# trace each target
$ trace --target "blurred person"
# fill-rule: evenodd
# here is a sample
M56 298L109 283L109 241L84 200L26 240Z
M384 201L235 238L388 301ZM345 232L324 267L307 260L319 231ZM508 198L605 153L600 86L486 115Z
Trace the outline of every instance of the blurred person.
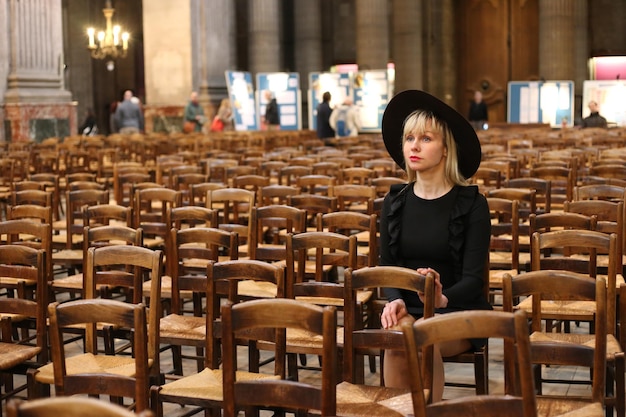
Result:
M231 103L229 98L225 98L221 100L219 108L213 120L211 127L211 131L229 131L234 129L233 124L233 115Z
M132 91L128 90L124 94L124 100L120 103L118 105L115 111L115 125L121 134L127 134L138 133L144 129L144 118L140 106L132 101L133 95Z
M607 121L604 117L599 114L599 104L593 100L588 103L588 106L590 111L590 115L584 118L582 122L582 128L594 127L607 128Z
M358 110L353 104L353 100L351 98L347 97L342 104L333 110L329 119L329 123L331 127L335 132L335 137L350 137L357 136L360 128L360 122Z
M487 104L483 100L483 94L479 91L475 91L473 100L470 104L468 119L476 131L485 129L485 126L488 121L488 111Z
M273 94L270 90L265 90L264 94L267 104L265 110L264 122L266 125L268 130L278 130L280 127L280 120L279 111L276 99Z
M206 119L204 115L204 109L200 104L198 100L198 94L196 91L192 91L190 95L190 99L185 108L184 113L184 122L185 120L184 130L186 133L195 132L200 132L204 123L205 123Z
M330 106L331 95L328 91L323 93L322 100L323 100L317 107L317 137L321 139L331 138L335 138L335 131L330 125L329 120L333 110Z

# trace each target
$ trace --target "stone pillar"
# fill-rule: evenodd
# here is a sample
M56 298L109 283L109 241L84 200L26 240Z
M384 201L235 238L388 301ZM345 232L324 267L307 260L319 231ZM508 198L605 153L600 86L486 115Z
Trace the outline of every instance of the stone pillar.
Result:
M356 4L356 46L357 62L360 70L375 70L386 69L389 61L389 18L388 13L387 0L359 0L355 2Z
M225 76L225 71L236 69L236 31L234 6L232 0L199 0L191 3L193 12L191 17L193 54L193 85L199 92L199 100L205 107L209 114L213 114L221 99L227 97L227 92Z
M574 108L574 116L579 118L582 114L583 105L582 101L583 91L583 84L585 80L589 79L588 65L588 61L590 57L590 52L588 34L588 7L587 0L574 0L574 27L579 30L575 30L574 71L575 99Z
M623 55L626 50L626 26L624 23L626 20L626 2L622 1L608 0L594 0L588 2L589 8L589 22L591 53L593 56L606 55Z
M308 124L308 105L309 73L320 71L324 71L322 53L322 28L321 5L320 0L296 0L294 5L295 33L295 70L299 73L302 96L302 108L303 112L302 119L306 127Z
M575 2L571 0L539 0L539 76L547 80L573 80L575 76L575 21L574 16Z
M422 23L423 16L422 7L422 0L393 0L392 23L392 28L393 32L392 37L392 59L395 65L395 93L409 89L423 89L423 39L422 32L423 28Z
M0 5L0 20L7 24L0 25L0 38L4 39L0 45L0 55L4 55L2 61L8 63L8 72L0 72L0 89L4 115L0 114L4 127L0 134L0 138L7 141L16 141L29 140L40 141L48 137L68 135L76 129L76 117L75 104L71 102L71 94L64 88L63 77L64 64L63 57L63 42L61 0L51 0L44 2L33 0L10 0Z
M454 0L425 0L425 15L427 44L426 49L426 64L427 72L425 76L425 89L455 108L457 104L456 90L456 64L455 31Z
M295 69L300 75L300 80L303 92L306 93L308 86L308 76L310 72L323 71L322 64L322 32L321 5L319 0L296 0L294 5L295 31Z
M155 130L172 131L181 130L183 110L189 98L190 93L193 89L192 78L191 10L189 1L150 0L143 2L143 31L146 103L144 107L145 115L145 129L147 133Z
M282 23L281 0L255 0L248 3L249 23L249 67L254 80L256 76L256 73L281 71L283 68L281 49L281 33Z

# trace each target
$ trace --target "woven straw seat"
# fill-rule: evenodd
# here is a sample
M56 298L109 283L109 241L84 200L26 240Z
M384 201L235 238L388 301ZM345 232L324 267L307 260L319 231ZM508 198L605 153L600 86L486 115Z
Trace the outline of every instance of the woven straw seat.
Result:
M60 260L62 260L66 263L71 263L82 264L83 260L83 250L81 249L76 250L70 249L65 249L53 253L52 256L53 262ZM83 242L82 235L80 241L75 241L74 244L79 244ZM55 236L53 236L53 244L55 241Z
M6 370L18 365L38 355L41 351L41 347L37 346L31 346L0 342L0 370Z
M169 395L223 402L223 378L221 369L212 369L206 368L200 372L166 384L161 387L160 395L165 396ZM238 371L236 375L237 380L253 381L263 379L279 379L279 376L259 374L250 372Z
M189 341L197 341L199 346L203 346L206 335L206 317L185 316L176 314L170 314L160 320L160 338L185 340L185 344L189 344Z
M19 283L23 282L25 286L33 286L37 283L36 282L35 280L24 279L20 278L4 277L0 277L0 286L4 287L11 286L15 286Z
M410 389L390 388L377 386L357 385L344 381L337 385L337 415L342 416L367 416L396 417L405 416L413 412Z
M89 353L85 354L66 358L67 375L90 374L101 373L119 375L117 376L135 377L135 360L129 357L105 355L96 355ZM46 384L54 384L53 364L51 363L39 368L36 377L36 381ZM148 360L148 365L152 366L152 360Z
M163 275L161 279L162 279L162 283L161 296L162 299L168 299L172 297L172 286L171 277L168 275ZM143 281L142 288L144 297L149 297L151 289L151 280ZM181 298L186 299L192 299L192 291L182 290L181 293Z
M560 402L551 401L548 399L537 398L537 413L539 417L544 416L573 417L581 417L600 416L604 415L604 410L600 402L588 404L590 403L582 401Z

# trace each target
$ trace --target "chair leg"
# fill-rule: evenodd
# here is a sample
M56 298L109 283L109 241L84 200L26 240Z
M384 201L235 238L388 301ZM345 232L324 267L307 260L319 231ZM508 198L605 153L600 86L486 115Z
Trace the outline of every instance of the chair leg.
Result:
M474 363L474 369L476 385L476 395L487 395L489 391L488 364L487 348L479 354L474 355L475 362Z
M150 390L150 407L155 417L163 417L163 406L160 400L159 391L160 393L161 387L159 386L152 386Z
M27 396L29 400L48 397L50 396L50 386L46 384L42 384L36 381L35 377L38 372L38 369L29 369L26 374L27 378Z

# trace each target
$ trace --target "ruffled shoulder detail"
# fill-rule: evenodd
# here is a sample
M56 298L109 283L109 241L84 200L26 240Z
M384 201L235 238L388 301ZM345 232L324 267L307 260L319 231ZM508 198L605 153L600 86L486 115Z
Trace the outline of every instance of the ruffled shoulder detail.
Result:
M458 186L457 189L458 190L455 204L453 207L449 224L449 243L452 257L455 265L455 269L460 269L462 264L461 258L463 251L465 223L466 215L471 211L478 193L478 186ZM455 271L455 275L460 276L461 271Z
M411 189L413 182L406 184L395 184L391 186L389 193L387 197L390 200L389 205L389 210L387 216L388 221L389 249L394 259L400 260L399 253L399 243L401 227L401 213L406 201L407 192Z

